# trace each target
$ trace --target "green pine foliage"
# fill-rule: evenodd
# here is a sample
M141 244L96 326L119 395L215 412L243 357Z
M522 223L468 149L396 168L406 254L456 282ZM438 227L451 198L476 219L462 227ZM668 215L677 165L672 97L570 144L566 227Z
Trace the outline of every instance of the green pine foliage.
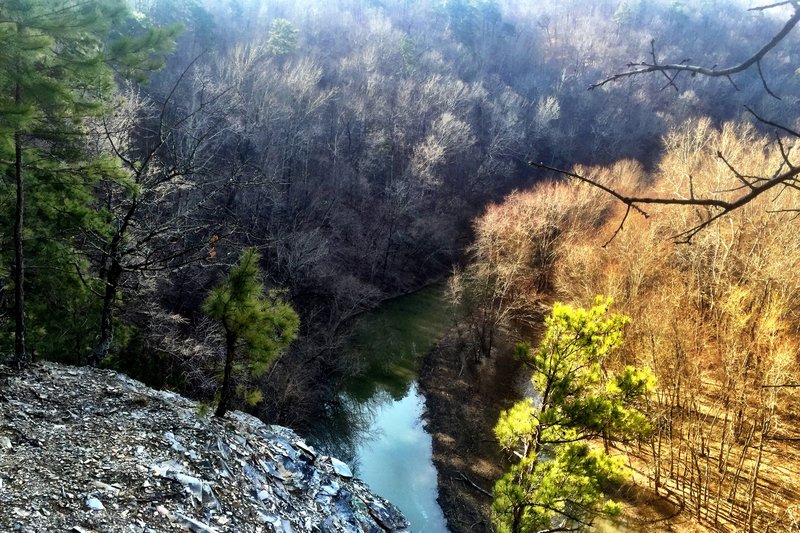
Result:
M297 336L300 318L290 305L282 300L277 291L266 291L261 281L262 272L259 266L260 256L252 249L246 249L237 265L233 267L222 284L211 291L203 306L205 313L211 318L219 322L224 333L226 344L226 358L219 405L216 412L216 416L223 416L230 405L234 379L248 381L262 376L268 372L281 354ZM238 396L251 405L262 401L260 392L241 384L236 391Z
M32 352L50 358L77 360L93 344L90 323L97 323L97 282L93 282L79 240L87 232L106 232L107 216L93 206L93 187L102 179L125 179L119 165L106 155L89 155L84 148L86 120L107 113L115 88L116 75L142 80L144 74L160 66L164 54L171 48L176 30L142 29L131 18L125 0L6 0L0 3L0 176L0 222L3 235L0 251L0 288L11 288L21 279L22 293L16 292L12 307L28 321L28 342L15 342L15 362L24 366ZM1 346L4 352L12 334L3 331ZM17 326L14 337L25 339L25 328ZM0 324L5 331L9 324Z
M524 345L518 346L518 355L533 371L532 382L539 397L521 401L502 413L494 431L502 447L518 454L521 460L495 485L493 509L499 532L517 533L566 528L579 529L590 524L597 514L613 515L619 512L619 506L605 497L604 488L626 480L626 468L621 459L612 457L589 443L594 439L603 439L606 443L632 441L646 436L651 427L644 413L648 393L655 387L655 379L648 370L626 367L619 374L608 376L603 363L620 346L627 317L607 313L612 300L599 297L589 310L556 303L546 322L546 331L537 349Z
M273 21L270 30L267 42L267 50L270 55L276 57L284 56L295 51L297 47L297 38L298 30L287 19L278 18Z

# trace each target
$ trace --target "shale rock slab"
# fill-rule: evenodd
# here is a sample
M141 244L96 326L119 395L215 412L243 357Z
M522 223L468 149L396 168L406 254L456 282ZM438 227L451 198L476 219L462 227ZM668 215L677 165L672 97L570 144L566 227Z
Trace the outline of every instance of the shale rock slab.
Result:
M172 392L153 390L117 372L44 363L20 373L0 366L0 531L147 532L177 531L210 532L319 532L323 533L406 532L409 524L393 505L373 494L363 482L353 478L348 467L336 459L318 454L288 428L267 425L250 415L233 411L221 420L203 413L199 405Z

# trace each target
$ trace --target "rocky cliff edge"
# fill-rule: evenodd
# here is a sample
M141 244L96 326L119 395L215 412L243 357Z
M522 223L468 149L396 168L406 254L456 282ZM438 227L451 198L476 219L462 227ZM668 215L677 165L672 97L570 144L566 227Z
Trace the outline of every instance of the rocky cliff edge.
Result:
M21 373L0 366L0 531L147 532L178 531L211 532L405 532L409 526L396 507L370 492L367 486L353 477L349 467L334 458L318 454L289 429L267 425L250 415L231 411L224 420L202 414L198 404L173 393L155 390L116 372L45 363Z

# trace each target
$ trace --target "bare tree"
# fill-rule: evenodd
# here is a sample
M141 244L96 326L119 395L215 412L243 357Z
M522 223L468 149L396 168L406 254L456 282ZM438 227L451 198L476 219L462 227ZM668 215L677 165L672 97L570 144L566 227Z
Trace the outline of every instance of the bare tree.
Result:
M188 103L176 103L182 82L195 70L193 61L180 75L162 102L158 105L135 88L129 88L122 94L116 112L94 124L96 149L114 154L126 176L117 180L107 180L100 188L101 204L113 218L112 231L109 235L91 231L86 240L90 255L97 258L98 276L103 285L97 295L103 300L98 343L89 358L89 364L96 365L109 353L113 338L115 306L126 274L140 275L169 268L174 269L204 257L205 247L187 239L202 226L190 215L210 199L207 191L202 198L190 197L197 184L193 181L214 156L214 143L225 127L215 107L226 92L198 78L194 80Z

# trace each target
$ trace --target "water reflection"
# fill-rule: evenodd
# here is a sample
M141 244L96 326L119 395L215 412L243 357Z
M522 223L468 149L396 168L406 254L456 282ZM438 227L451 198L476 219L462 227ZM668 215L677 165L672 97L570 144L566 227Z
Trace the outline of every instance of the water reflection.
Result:
M438 494L437 473L432 461L432 438L424 429L421 418L424 410L424 398L418 393L415 382L410 388L406 397L396 401L385 395L388 401L381 403L375 415L371 436L357 449L356 462L358 475L377 493L387 498L401 509L411 523L413 532L447 533L444 515L436 502Z
M348 348L350 356L360 363L365 372L348 384L327 420L323 421L309 440L318 448L347 462L374 491L397 505L411 522L413 532L447 533L446 524L437 500L437 474L432 462L432 439L423 426L424 399L417 390L416 377L421 355L432 349L453 322L452 312L444 296L445 285L441 284L387 302L378 310L363 315L355 325L353 339Z
M341 394L337 399L337 403L331 407L327 418L319 422L312 433L308 437L309 442L325 453L341 459L356 470L357 450L370 439L378 410L377 399L362 402L354 399L347 394Z
M380 390L363 402L343 393L339 399L340 403L309 440L315 447L348 463L358 477L365 481L373 491L397 505L411 523L413 532L447 533L446 523L442 512L436 500L438 495L437 473L432 461L432 439L423 426L424 398L417 389L416 382L412 381L406 386L406 395L397 400L387 390Z

